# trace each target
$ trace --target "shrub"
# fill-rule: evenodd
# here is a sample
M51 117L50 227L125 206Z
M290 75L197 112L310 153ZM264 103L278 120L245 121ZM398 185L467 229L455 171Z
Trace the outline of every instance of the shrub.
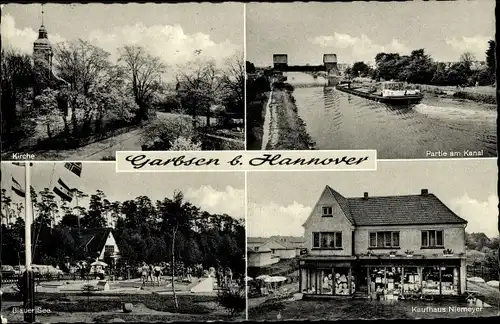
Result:
M188 118L177 118L173 119L158 119L151 125L147 127L142 137L143 150L170 150L172 144L181 137L188 139L192 139L197 133L191 122Z
M246 294L245 289L241 288L237 288L235 289L224 289L219 291L217 298L218 303L222 306L227 309L230 317L232 317L236 314L245 310L246 308Z
M170 151L199 151L203 148L202 147L200 142L194 142L191 138L180 137L170 142Z

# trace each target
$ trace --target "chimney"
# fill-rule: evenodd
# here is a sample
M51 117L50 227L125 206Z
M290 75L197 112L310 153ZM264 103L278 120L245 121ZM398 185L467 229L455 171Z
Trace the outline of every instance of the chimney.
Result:
M421 192L422 197L423 196L427 196L428 194L428 189L422 189Z
M363 197L366 201L368 198L368 192L364 192L364 197Z

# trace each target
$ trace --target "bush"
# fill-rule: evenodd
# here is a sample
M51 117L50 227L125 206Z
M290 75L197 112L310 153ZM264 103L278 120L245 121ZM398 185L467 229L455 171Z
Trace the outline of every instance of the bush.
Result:
M180 137L170 142L170 151L200 151L202 148L202 144L199 142L194 142L191 138Z
M235 289L224 289L219 291L217 298L219 304L228 310L229 316L232 317L236 314L242 312L246 309L246 292L244 288L237 288Z
M142 138L143 150L170 150L173 143L177 140L182 137L186 139L192 139L197 133L191 122L188 118L176 118L174 119L158 119L153 124L146 128Z

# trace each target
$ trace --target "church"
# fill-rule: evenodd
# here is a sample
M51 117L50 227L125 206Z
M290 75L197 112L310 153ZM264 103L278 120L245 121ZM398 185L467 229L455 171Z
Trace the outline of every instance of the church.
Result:
M33 46L33 56L35 76L35 93L38 94L44 89L48 87L55 89L61 89L69 86L69 83L56 75L53 71L53 58L54 54L52 45L48 38L48 33L43 21L43 10L42 12L42 23L39 29L38 35L38 39L35 40Z

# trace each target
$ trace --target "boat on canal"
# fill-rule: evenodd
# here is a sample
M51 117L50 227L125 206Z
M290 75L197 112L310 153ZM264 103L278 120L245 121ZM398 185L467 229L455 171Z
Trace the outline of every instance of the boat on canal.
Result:
M384 103L397 105L418 104L423 98L423 94L417 89L411 89L411 87L402 82L387 81L385 82L381 82L378 86L368 85L354 85L350 82L345 82L337 84L336 89L340 91L348 93L368 99Z

